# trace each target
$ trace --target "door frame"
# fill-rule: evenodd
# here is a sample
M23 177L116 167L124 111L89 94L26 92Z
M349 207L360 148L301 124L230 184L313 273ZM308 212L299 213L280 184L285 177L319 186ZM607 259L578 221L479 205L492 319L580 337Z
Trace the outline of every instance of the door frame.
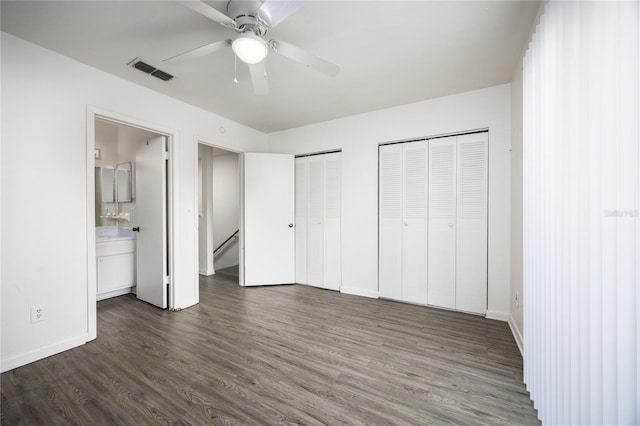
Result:
M176 206L175 202L176 198L174 191L177 187L173 181L177 177L174 144L177 139L177 132L170 128L90 105L86 106L86 194L87 204L86 208L87 272L87 341L97 338L97 303L96 299L97 285L95 222L95 161L94 157L95 141L95 119L101 119L119 125L123 125L152 132L167 138L168 162L166 182L167 188L167 246L169 275L168 296L168 309L172 310L174 306L174 296L175 292L174 283L175 260L174 248L175 234L174 219Z
M199 193L199 180L198 175L199 171L198 156L198 145L200 144L214 148L216 148L238 154L238 159L239 189L241 192L242 182L241 177L242 173L241 164L241 154L246 151L239 150L237 147L232 147L213 139L196 135L193 140L193 154L194 174L193 178L194 184L194 195ZM199 302L199 251L198 196L196 195L194 201L193 211L195 212L194 217L194 227L195 231L194 246L194 259L195 285L198 302ZM242 202L241 201L239 212L239 223L242 224L243 210ZM238 244L239 255L239 259L243 258L241 257L242 244ZM240 231L238 237L242 242L242 226L240 226ZM214 271L215 269L215 259L214 261Z

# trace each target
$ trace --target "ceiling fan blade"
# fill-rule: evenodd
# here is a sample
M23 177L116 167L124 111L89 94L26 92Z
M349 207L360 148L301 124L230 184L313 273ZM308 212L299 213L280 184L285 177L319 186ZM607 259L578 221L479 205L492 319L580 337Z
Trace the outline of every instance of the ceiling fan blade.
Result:
M265 2L257 10L259 18L267 23L270 27L274 27L296 12L305 5L304 0L290 1L274 1L260 0Z
M269 91L268 81L267 78L265 64L264 60L256 64L249 65L249 69L255 94L258 95L266 95Z
M340 66L320 58L298 47L284 41L272 39L269 44L273 51L294 61L295 61L315 70L333 77L337 76L340 70Z
M231 40L222 40L214 42L186 51L165 59L161 62L179 62L183 60L195 58L207 55L227 47L231 46Z
M208 5L201 1L197 0L176 0L181 4L199 13L220 24L228 27L235 28L236 24L234 20L216 9Z

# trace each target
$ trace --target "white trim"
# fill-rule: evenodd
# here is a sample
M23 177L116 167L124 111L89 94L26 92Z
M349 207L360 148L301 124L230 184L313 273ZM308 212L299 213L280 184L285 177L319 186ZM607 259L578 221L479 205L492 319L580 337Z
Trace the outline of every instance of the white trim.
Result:
M92 339L87 332L82 334L65 340L41 347L10 357L2 359L1 365L0 369L2 373L16 368L42 359L82 345Z
M86 226L87 256L87 330L86 328L87 337L86 341L94 340L97 336L97 301L96 297L97 289L96 241L95 238L95 159L93 153L95 146L95 122L96 110L90 106L87 106L86 115L86 203L86 213L87 211Z
M368 290L360 288L355 287L351 287L341 286L340 291L342 293L359 296L371 298L375 298L375 299L379 298L378 293L377 291Z
M524 341L523 336L514 319L510 313L508 323L517 345L522 357L524 358Z
M485 317L488 319L497 320L505 322L507 322L509 318L509 314L508 312L496 311L487 310Z
M99 301L127 294L131 294L133 291L133 286L125 286L125 287L112 290L103 292L99 294L96 294L96 300Z
M215 275L215 271L212 267L211 269L199 269L199 275L209 276L214 275Z

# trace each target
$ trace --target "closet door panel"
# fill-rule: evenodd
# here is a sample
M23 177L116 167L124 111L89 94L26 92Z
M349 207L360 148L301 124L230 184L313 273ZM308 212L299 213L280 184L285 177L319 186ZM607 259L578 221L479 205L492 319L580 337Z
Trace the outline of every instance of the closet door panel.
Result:
M455 266L456 252L456 137L433 139L429 143L429 183L428 262L428 304L447 308L455 309L455 296L456 270Z
M295 256L295 271L296 283L307 284L307 267L306 269L307 257L306 247L307 243L307 199L306 195L307 191L307 165L306 157L295 158Z
M402 147L399 143L395 145L387 145L379 147L379 296L384 298L401 299L402 295L402 210L402 188L403 184L402 173Z
M414 303L427 304L427 223L426 219L427 207L427 146L426 141L403 143L403 221L401 229L403 233L402 240L402 300Z
M323 199L322 195L323 187L323 173L322 160L321 156L312 156L307 158L308 179L307 206L307 276L308 284L319 287L323 287L323 256L324 252L323 245Z
M324 253L323 288L334 290L339 290L341 285L341 153L323 154L324 168Z
M483 133L458 136L457 183L457 226L456 293L456 309L474 313L485 314L487 305L487 199L488 133Z

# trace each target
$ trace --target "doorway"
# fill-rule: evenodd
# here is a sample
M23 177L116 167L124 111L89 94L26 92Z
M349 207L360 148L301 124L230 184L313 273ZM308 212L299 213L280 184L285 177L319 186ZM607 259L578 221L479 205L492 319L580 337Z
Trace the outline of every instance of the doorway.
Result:
M198 146L198 271L201 276L210 276L214 274L222 274L234 282L238 282L240 253L240 182L239 153L200 142Z
M96 301L132 292L139 299L164 309L173 307L173 290L171 277L173 273L171 193L172 172L171 153L173 133L110 113L88 108L87 120L87 191L88 293L88 332L90 341L97 336Z

